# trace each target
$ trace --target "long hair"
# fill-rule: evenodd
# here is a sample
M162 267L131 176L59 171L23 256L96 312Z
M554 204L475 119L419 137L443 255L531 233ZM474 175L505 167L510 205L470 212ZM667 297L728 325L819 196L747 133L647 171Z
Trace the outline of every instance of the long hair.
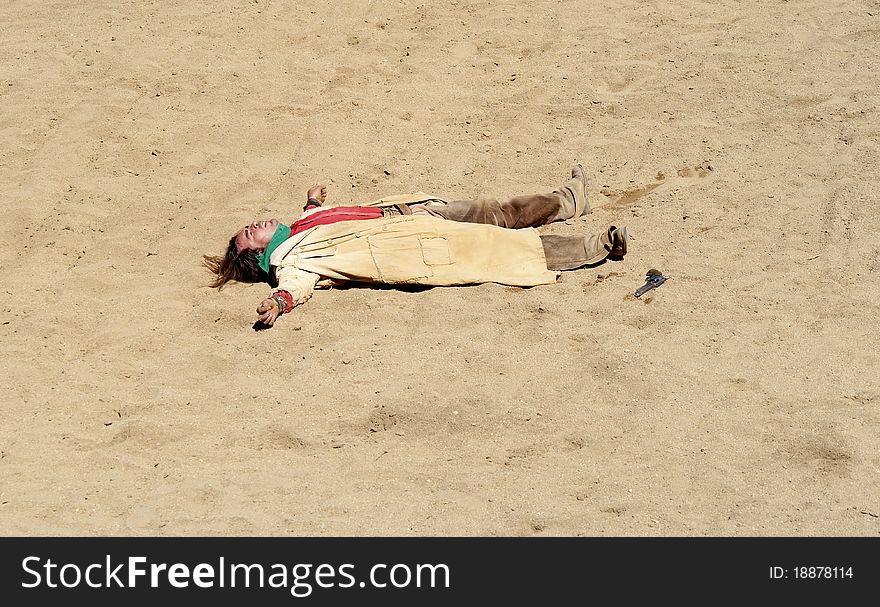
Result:
M259 267L255 250L245 249L238 253L235 234L229 242L225 255L221 256L215 256L203 255L203 265L215 276L209 285L220 290L228 281L234 281L251 283L266 282L272 284L271 277Z

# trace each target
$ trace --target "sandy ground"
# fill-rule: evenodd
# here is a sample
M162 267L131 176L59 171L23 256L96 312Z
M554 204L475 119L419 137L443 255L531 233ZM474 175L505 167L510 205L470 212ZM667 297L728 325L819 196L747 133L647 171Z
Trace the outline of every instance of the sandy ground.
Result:
M878 352L880 5L878 1L452 1L45 2L3 1L0 16L0 131L2 422L0 429L0 533L7 535L357 535L876 536L880 531L880 358ZM324 291L268 331L252 331L256 304L271 290L265 285L233 285L219 293L208 288L200 256L222 251L230 234L252 218L295 216L313 182L327 182L331 200L348 203L419 190L459 199L481 193L505 196L553 189L578 160L589 170L590 216L542 228L543 233L573 234L626 224L632 241L625 260L566 274L554 285L519 290L494 284L413 291L360 288ZM670 281L640 300L631 296L651 267L664 271Z

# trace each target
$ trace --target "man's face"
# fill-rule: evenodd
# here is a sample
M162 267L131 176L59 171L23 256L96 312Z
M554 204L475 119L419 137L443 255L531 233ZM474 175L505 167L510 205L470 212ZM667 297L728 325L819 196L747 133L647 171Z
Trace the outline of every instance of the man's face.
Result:
M274 235L279 223L276 219L268 219L270 220L256 221L245 227L236 235L236 245L239 253L246 249L261 251L266 248Z

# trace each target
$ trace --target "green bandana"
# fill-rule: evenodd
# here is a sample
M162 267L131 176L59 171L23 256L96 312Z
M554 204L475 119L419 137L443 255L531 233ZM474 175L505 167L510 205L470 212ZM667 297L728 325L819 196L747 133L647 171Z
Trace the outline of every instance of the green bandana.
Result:
M256 256L260 267L264 272L269 273L270 265L270 258L275 249L290 237L291 227L279 223L273 236L265 250Z

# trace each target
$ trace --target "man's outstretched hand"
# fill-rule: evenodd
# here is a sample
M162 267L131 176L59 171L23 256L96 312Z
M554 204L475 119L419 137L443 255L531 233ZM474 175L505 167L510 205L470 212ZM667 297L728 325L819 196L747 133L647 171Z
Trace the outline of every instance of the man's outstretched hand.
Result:
M260 303L257 309L258 317L258 321L268 326L272 326L279 315L279 310L278 303L271 298L267 298Z
M317 184L309 189L307 196L308 200L313 198L320 201L322 204L325 202L327 194L327 189L325 185Z

